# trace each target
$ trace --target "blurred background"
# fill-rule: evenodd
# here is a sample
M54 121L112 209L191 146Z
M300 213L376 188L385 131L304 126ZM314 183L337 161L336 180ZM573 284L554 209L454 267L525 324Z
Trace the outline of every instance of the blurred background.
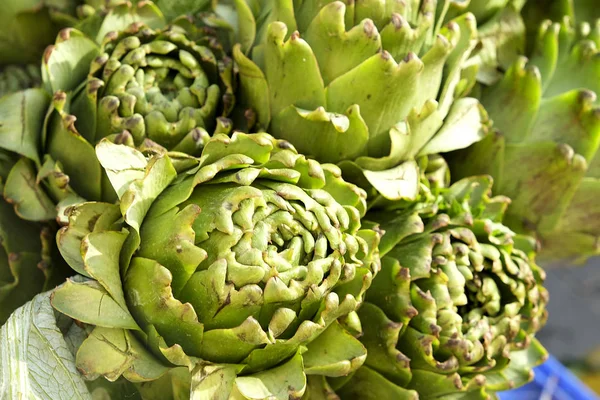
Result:
M589 260L585 265L578 267L565 268L559 265L550 265L545 269L548 275L546 283L551 296L549 307L549 319L547 324L541 331L538 336L550 353L573 371L591 388L600 395L600 258L596 257Z
M600 256L588 260L583 266L546 265L547 278L546 285L550 293L549 318L547 325L536 335L552 356L547 362L537 369L534 382L517 390L503 393L502 400L589 400L600 399ZM582 382L591 390L587 391L581 383Z

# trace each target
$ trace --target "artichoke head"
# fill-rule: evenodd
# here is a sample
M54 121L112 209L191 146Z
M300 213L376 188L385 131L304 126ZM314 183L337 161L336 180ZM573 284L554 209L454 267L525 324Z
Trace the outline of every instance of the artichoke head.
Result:
M490 198L491 177L481 176L458 181L449 188L433 191L411 206L369 213L365 218L378 222L386 232L381 241L382 269L373 282L358 313L364 330L361 340L369 352L364 365L349 379L321 379L315 384L335 390L342 399L413 399L458 398L486 399L495 392L523 385L532 378L531 368L545 360L546 352L533 336L546 321L547 293L542 285L545 273L533 262L533 239L516 235L502 224L502 216L510 200L502 196Z
M33 177L36 184L31 187L15 173L15 182L8 182L4 192L9 191L14 204L27 204L28 212L22 213L27 220L53 220L57 214L53 205L58 203L60 210L83 199L113 201L118 198L96 157L94 146L104 138L142 148L152 148L156 151L174 150L198 156L211 134L230 131L232 124L225 118L233 105L233 62L226 54L216 35L223 34L221 27L206 27L205 19L183 18L166 27L164 17L153 3L145 1L134 5L128 2L120 2L83 20L78 29L68 28L60 32L55 43L46 49L42 63L42 90L15 93L5 104L9 109L2 126L14 133L0 138L0 147L21 154L25 159L21 176ZM25 108L35 123L16 118ZM26 140L15 141L13 137L23 131L27 131ZM23 197L26 191L35 191L35 197Z
M600 141L600 112L597 96L600 91L600 58L597 53L600 43L600 19L593 25L584 23L574 26L566 16L559 24L548 20L541 25L535 46L529 60L522 57L511 66L498 83L482 89L481 100L494 122L496 133L467 149L458 151L448 156L453 176L459 178L480 173L491 174L495 179L495 191L512 199L512 205L507 212L506 224L517 232L535 235L540 240L542 247L541 258L547 260L583 258L599 253L598 238L600 234L600 209L596 200L600 187L600 160L596 155Z
M348 4L338 1L293 1L267 0L252 2L237 1L239 46L234 47L234 58L239 66L241 106L244 110L248 128L265 129L276 137L290 141L300 152L321 161L338 163L347 178L374 194L378 193L388 200L413 199L417 197L419 174L416 157L465 147L480 139L486 133L486 114L476 99L460 97L474 84L476 68L468 68L466 63L476 42L476 21L471 13L462 14L446 23L444 17L449 11L450 2L420 1L392 2L377 0Z
M77 368L88 378L103 376L112 381L122 375L132 382L151 381L176 367L187 368L193 393L201 398L220 398L277 399L300 398L306 391L306 375L345 376L357 369L367 356L364 347L353 335L362 329L355 312L380 265L377 248L380 236L377 230L361 229L360 220L365 208L365 192L341 179L338 166L322 165L299 154L289 143L264 134L234 133L232 138L220 133L210 139L198 159L180 153L160 154L147 159L136 149L102 140L96 151L120 200L120 204L93 202L71 208L69 225L60 230L57 240L62 255L77 272L91 279L83 283L70 282L53 293L52 304L58 311L95 327L77 352Z

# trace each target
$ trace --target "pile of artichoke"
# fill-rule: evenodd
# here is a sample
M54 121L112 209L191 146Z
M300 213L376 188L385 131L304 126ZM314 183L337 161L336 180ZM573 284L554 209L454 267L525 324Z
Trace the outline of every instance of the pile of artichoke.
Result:
M593 1L505 0L366 0L358 2L298 0L141 0L9 0L0 7L0 330L0 398L308 400L341 399L486 399L527 383L548 354L535 337L547 319L543 269L535 261L577 261L600 253L600 167L595 155L600 144L600 108L595 95L600 89L600 15L593 15Z

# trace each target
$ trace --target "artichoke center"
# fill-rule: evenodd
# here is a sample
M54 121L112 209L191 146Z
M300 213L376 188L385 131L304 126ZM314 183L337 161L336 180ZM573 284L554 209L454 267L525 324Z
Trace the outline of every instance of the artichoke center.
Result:
M105 55L98 58L97 65L92 65L92 81L102 81L94 85L98 87L104 86L99 95L97 140L112 134L119 134L126 130L132 134L135 143L139 144L147 138L169 149L173 148L197 128L212 129L214 124L213 120L220 100L221 92L216 82L216 58L208 48L198 45L176 30L172 30L161 33L147 32L143 30L137 34L114 39L105 46Z

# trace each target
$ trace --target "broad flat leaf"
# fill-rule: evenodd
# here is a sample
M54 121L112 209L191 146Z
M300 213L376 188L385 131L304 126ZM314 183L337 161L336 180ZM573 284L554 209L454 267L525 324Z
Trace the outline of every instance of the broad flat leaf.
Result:
M31 399L64 400L88 399L92 398L88 391L82 378L77 371L74 358L56 324L54 313L49 301L50 292L36 296L33 300L17 310L0 330L0 398L13 399Z

